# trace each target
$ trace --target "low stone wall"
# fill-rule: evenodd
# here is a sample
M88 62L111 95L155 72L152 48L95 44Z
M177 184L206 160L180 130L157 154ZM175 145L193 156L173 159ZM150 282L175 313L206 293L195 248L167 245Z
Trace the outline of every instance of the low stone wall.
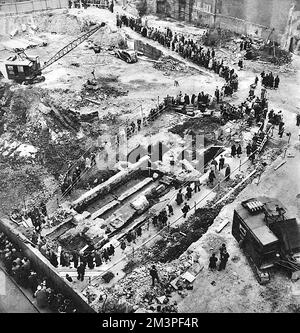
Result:
M56 270L46 258L34 247L30 244L25 236L13 226L12 222L5 218L0 218L0 231L4 233L10 241L20 247L24 253L30 260L33 266L38 273L42 276L46 276L50 280L53 285L55 289L59 291L72 300L79 311L83 313L96 313L85 301L82 296L71 287L66 281L61 278Z
M155 60L157 60L162 56L163 52L154 47L148 44L143 42L140 40L135 40L134 43L134 49L139 52L142 52L145 56Z

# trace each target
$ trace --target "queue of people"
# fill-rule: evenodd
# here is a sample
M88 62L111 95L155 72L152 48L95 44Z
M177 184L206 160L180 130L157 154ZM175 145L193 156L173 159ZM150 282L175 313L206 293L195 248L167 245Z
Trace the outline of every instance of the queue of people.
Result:
M213 71L221 77L225 79L226 83L225 88L228 95L230 91L237 91L238 87L238 76L234 69L229 68L229 66L225 65L223 59L218 61L214 49L205 48L200 42L173 32L170 28L166 28L162 31L156 28L144 26L140 18L136 19L132 17L128 17L125 15L117 16L117 26L120 27L124 24L124 25L141 34L143 37L151 39L158 42L162 45L178 53L184 58L191 60L195 64Z

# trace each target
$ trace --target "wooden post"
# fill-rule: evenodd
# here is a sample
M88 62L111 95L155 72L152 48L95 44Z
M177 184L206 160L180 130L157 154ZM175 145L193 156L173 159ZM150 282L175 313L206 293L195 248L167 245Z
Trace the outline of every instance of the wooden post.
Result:
M196 209L197 203L195 200L194 205L195 212L196 214Z

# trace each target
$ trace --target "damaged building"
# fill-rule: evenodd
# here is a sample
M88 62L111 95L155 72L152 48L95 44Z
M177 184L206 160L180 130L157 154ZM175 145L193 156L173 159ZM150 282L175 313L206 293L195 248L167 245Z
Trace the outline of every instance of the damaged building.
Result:
M156 0L131 1L111 0L39 0L17 1L11 0L0 3L0 269L9 283L4 296L0 296L0 308L7 312L96 313L150 313L159 316L163 313L274 312L299 312L300 268L299 221L300 217L299 132L300 121L299 104L299 1L259 0Z

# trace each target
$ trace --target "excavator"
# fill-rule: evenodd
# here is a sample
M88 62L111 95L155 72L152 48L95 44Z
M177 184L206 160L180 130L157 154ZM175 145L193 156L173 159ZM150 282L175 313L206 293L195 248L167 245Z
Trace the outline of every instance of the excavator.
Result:
M103 22L99 25L97 25L71 42L61 49L53 56L41 66L40 61L38 56L30 56L26 55L24 49L14 49L16 55L9 57L5 63L6 70L8 79L10 79L18 83L23 84L32 84L41 82L45 80L45 77L41 75L44 69L45 69L63 57L74 49L86 40L100 29L107 24ZM95 53L100 53L99 47L94 49Z

